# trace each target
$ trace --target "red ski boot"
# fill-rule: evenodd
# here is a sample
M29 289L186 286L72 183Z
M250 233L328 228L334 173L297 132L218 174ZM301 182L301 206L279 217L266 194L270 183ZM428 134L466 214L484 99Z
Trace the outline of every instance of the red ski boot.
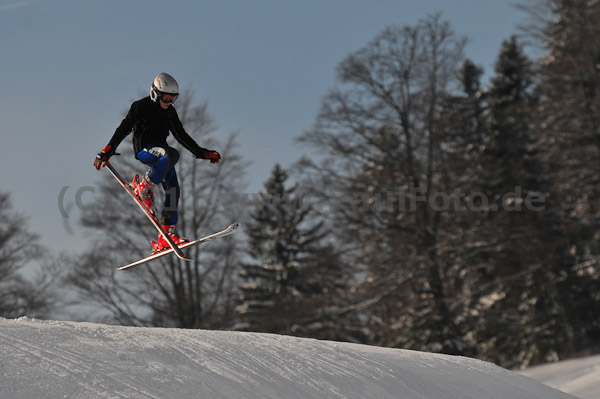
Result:
M154 204L154 200L153 189L155 185L146 175L140 181L139 175L136 174L131 184L134 189L135 194L139 197L150 213L156 218L157 213Z
M174 230L175 226L173 225L161 225L166 231L177 246L190 241L188 239L180 237L174 234ZM152 249L153 247L153 252L158 252L170 248L170 245L160 232L159 234L158 243L151 241Z

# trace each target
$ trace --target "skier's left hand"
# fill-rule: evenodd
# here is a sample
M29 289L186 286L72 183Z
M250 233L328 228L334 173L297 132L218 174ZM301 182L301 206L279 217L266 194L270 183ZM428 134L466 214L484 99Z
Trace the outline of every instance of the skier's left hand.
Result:
M218 163L221 159L221 155L216 151L207 151L205 155L206 159L209 159L211 163Z

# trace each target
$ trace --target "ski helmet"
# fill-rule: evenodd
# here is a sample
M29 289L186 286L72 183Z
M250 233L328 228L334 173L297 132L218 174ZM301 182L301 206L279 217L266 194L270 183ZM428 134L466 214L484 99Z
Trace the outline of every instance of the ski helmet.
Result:
M156 76L153 82L150 89L150 97L152 101L156 102L160 97L165 103L170 103L174 102L179 94L179 87L177 81L170 75L166 73L161 73ZM166 94L167 98L163 98Z

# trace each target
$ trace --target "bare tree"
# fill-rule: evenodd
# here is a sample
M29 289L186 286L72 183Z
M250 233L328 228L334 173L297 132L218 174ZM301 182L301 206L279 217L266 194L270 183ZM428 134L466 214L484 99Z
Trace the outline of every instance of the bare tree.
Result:
M447 294L442 283L446 266L443 260L438 258L435 250L438 230L445 214L430 206L436 192L451 194L451 187L445 186L446 160L444 153L446 137L439 125L445 99L458 82L458 71L463 58L464 39L457 37L449 24L435 14L419 22L416 26L388 27L367 46L347 57L338 67L339 84L323 100L321 111L313 128L302 136L301 141L321 151L324 159L319 165L305 160L303 164L309 186L315 187L315 198L325 200L333 212L327 212L342 232L341 240L359 268L357 272L363 279L353 308L364 315L374 343L392 346L397 345L454 352L457 346L450 341L454 320L447 306Z
M0 217L2 221L0 228L0 317L11 317L26 316L45 318L53 309L57 298L53 294L54 285L57 274L56 265L51 259L46 262L42 262L43 249L39 242L38 236L28 231L25 216L14 211L9 194L0 192Z

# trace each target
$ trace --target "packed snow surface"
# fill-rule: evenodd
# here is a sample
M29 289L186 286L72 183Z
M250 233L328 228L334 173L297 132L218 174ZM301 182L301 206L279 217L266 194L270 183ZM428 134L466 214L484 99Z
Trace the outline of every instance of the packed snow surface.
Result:
M13 320L0 318L0 399L61 398L226 398L262 399L323 398L510 399L560 399L573 397L530 378L489 363L468 358L267 334L156 328L140 328L76 322L46 321L24 318Z

